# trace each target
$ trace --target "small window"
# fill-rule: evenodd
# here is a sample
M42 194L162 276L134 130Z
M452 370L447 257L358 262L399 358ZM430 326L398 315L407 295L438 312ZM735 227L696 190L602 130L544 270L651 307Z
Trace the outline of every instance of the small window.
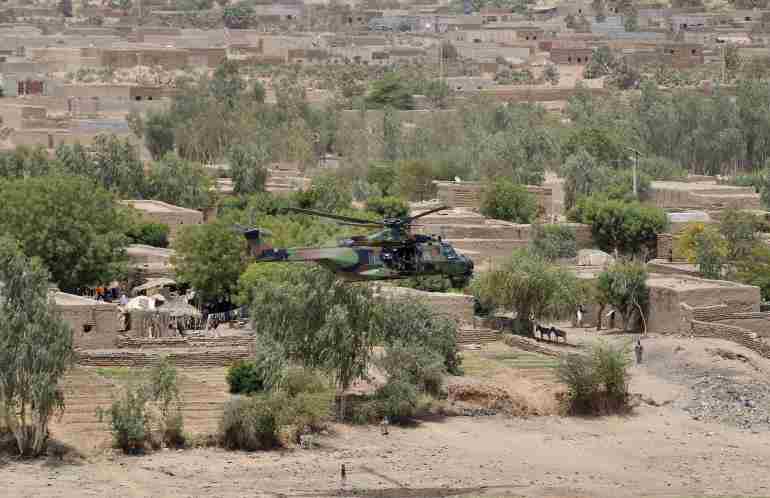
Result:
M137 101L141 101L141 96L137 95L136 97L135 95L135 100Z
M90 333L92 330L93 329L93 325L89 323L85 323L87 324L83 324L83 333Z
M528 40L530 39L529 36L526 36L525 39Z
M535 34L533 37L533 40L537 40L537 36Z
M567 59L569 64L570 63L572 62L572 57L570 56L569 55Z
M751 21L752 19L751 17L747 16L745 17L745 21Z
M153 98L152 96L148 96L147 99L148 100L150 101L154 99Z
M286 16L287 20L292 20L293 18L293 16L292 15L288 15Z
M582 14L582 9L578 9L578 13L581 14Z
M696 55L697 51L696 49L692 49L691 51L692 55Z
M581 63L581 58L579 57L578 56L577 61L578 64Z

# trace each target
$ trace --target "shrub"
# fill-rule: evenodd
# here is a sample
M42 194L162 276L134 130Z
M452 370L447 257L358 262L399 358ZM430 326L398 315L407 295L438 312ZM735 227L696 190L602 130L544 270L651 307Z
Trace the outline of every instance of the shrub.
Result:
M304 368L294 367L288 369L283 380L282 388L291 398L303 393L315 394L327 392L330 388L328 382L315 371L310 369Z
M275 414L275 407L273 401L269 396L261 395L252 397L238 397L231 400L225 405L219 429L222 445L228 449L252 451L268 449L276 446L278 439L278 425Z
M560 258L571 258L576 257L577 253L576 235L574 230L570 227L562 225L535 225L531 246L532 252L540 255L544 258L551 261Z
M167 248L168 244L169 228L167 224L139 221L132 227L127 235L132 243L149 245L154 247Z
M416 386L407 381L406 379L398 377L391 377L386 384L378 389L375 396L377 400L379 412L382 416L387 417L392 423L404 423L414 416L418 400L418 392Z
M379 362L381 367L387 374L389 378L400 377L412 384L420 391L436 396L440 394L446 369L442 357L437 353L423 346L406 344L401 342L397 342L386 347L386 353Z
M562 360L557 368L557 377L568 386L567 398L568 410L570 414L585 414L600 415L623 412L628 410L628 388L629 375L627 370L629 363L629 357L627 348L620 348L603 342L593 346L588 355L571 354Z
M616 249L620 252L626 254L641 253L644 249L653 254L656 249L657 234L665 231L668 226L668 219L664 211L656 207L646 206L636 202L627 202L619 200L610 200L590 197L580 199L575 207L569 214L571 220L591 225L593 239L602 250L610 252Z
M394 218L407 216L409 213L409 207L406 201L397 197L386 196L384 197L375 197L369 198L366 202L366 209L377 213L385 218Z
M288 399L285 405L281 418L282 425L291 425L302 431L308 431L316 432L323 429L332 417L332 407L334 399L334 390L327 388L324 391L312 393L313 392L302 392Z
M234 394L252 394L264 390L264 383L254 362L237 361L228 369L227 376L227 381L230 388L230 392Z
M486 217L518 223L529 223L536 217L538 206L534 195L528 192L524 186L515 184L507 180L502 180L490 184L485 190L482 197L481 212Z
M128 388L124 390L122 397L113 401L108 413L110 417L110 429L112 433L115 445L128 454L134 454L143 450L147 441L150 430L149 417L146 410L147 398L145 388L141 386L133 389ZM99 419L102 415L102 410L98 410Z
M157 403L160 414L158 422L162 442L169 447L177 447L184 446L186 438L184 434L184 427L177 381L177 373L176 369L167 357L163 357L159 365L151 371L148 383L145 388L151 400Z

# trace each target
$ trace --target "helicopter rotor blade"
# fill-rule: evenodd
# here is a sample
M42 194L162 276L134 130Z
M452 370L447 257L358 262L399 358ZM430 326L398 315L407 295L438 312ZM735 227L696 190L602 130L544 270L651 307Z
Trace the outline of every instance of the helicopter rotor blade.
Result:
M288 211L312 215L351 223L356 223L380 226L384 225L381 222L357 218L350 217L315 211L304 209L291 207L286 209Z
M407 219L407 222L410 223L415 220L433 213L444 210L449 209L449 207L447 206L440 206L442 207L435 208L431 210L424 212L414 216Z
M379 224L375 222L365 223L358 223L346 222L338 221L337 223L341 225L349 226L366 227L377 228L381 228L383 224Z

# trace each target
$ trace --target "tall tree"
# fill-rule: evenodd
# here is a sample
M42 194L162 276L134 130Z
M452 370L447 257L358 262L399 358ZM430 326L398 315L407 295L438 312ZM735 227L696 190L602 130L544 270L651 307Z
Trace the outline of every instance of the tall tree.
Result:
M517 331L528 334L533 332L533 321L562 318L572 313L579 302L580 292L577 278L574 273L558 265L551 264L541 257L526 250L515 250L510 260L501 267L483 274L472 283L474 295L486 306L495 306L516 312Z
M243 145L235 145L230 148L228 152L228 161L234 186L234 192L239 195L248 195L264 191L268 175L266 166L270 158L268 147L270 145L263 140Z
M173 153L168 153L159 161L153 163L147 182L147 188L148 196L154 199L180 206L193 209L204 209L212 205L211 183L210 179L202 165L182 159Z
M610 305L620 313L623 321L625 331L629 332L634 314L638 313L644 323L644 309L648 301L648 289L646 285L647 271L643 263L636 261L618 261L598 275L598 299L601 305L599 316L602 317L604 305Z
M129 226L129 218L126 210L119 207L111 195L92 181L82 177L62 176L45 176L4 182L0 182L0 232L14 238L20 242L25 254L39 257L50 272L53 280L63 290L72 290L79 287L107 283L122 275L125 269L127 238L125 234Z
M49 296L48 274L39 259L28 259L12 239L0 236L0 404L4 422L14 435L21 456L37 456L45 451L48 434L48 422L57 410L64 410L64 397L57 383L73 360L72 331L55 310Z
M233 231L230 225L222 221L203 225L187 226L178 235L173 245L175 252L172 262L178 279L188 284L198 292L202 302L207 302L222 297L229 297L236 290L238 278L245 268L245 245L242 236Z

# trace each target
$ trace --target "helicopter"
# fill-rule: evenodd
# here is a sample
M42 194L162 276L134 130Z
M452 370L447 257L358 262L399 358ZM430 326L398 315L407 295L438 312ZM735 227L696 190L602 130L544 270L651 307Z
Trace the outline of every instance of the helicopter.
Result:
M412 234L411 229L414 220L448 208L441 207L412 216L391 218L375 221L297 208L288 208L287 211L332 219L343 225L383 229L370 235L356 236L340 240L336 246L313 248L273 248L265 239L271 235L268 231L258 228L243 230L251 254L257 262L314 262L331 271L348 281L367 281L400 279L423 276L443 275L449 279L454 287L464 287L473 275L474 264L470 258L456 252L452 245L433 235Z

